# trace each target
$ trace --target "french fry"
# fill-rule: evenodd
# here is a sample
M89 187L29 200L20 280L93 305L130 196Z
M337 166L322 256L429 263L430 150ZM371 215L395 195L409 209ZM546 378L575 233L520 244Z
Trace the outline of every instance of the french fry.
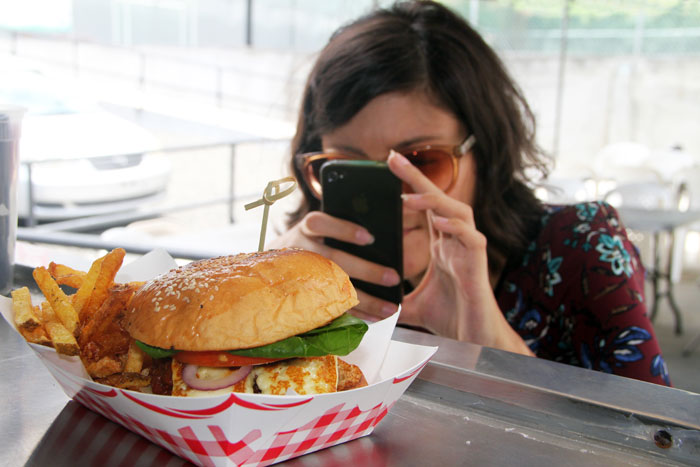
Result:
M20 334L24 337L26 341L32 343L52 347L52 342L50 338L46 333L43 327L38 327L30 331L19 329Z
M17 328L22 330L31 331L38 327L41 327L41 322L34 312L31 302L31 296L28 287L22 287L11 292L13 313L14 313L14 318Z
M21 335L29 342L50 347L52 343L42 324L30 330L17 326L17 328ZM34 315L37 319L41 319L41 312L38 306L32 306L32 308Z
M122 330L116 321L117 317L125 310L134 292L128 285L115 285L109 292L107 299L102 305L99 310L89 317L87 321L83 326L79 338L81 348L87 347L90 342L100 342L101 352L110 353L120 351L127 352L129 344L129 337L127 332Z
M59 320L49 302L43 302L41 306L41 312L44 323L44 325L54 347L58 353L71 356L79 354L80 350L77 341L73 335Z
M110 375L103 378L96 377L95 380L100 383L123 389L138 390L151 384L150 377L142 375L138 373L123 372Z
M125 256L125 250L118 248L94 261L87 273L52 261L48 267L39 267L33 270L34 279L46 298L41 307L32 305L28 288L13 293L13 304L15 308L16 327L28 341L53 346L59 354L78 355L89 375L96 381L122 388L138 390L152 384L148 370L141 374L145 361L150 361L121 325L121 320L135 292L143 286L144 282L135 281L122 284L115 283L115 278ZM77 289L75 294L68 296L60 288L64 285Z
M123 261L125 254L125 249L118 248L113 250L103 257L103 260L92 291L88 300L80 311L81 322L85 322L88 318L98 310L109 296L109 289L112 285L115 277Z
M118 373L122 372L122 363L119 359L110 356L106 356L97 361L92 361L84 362L87 371L90 376L94 378L103 378Z
M49 272L54 278L59 285L66 285L75 289L79 289L83 283L87 274L86 272L76 270L67 266L53 262L51 262L48 268Z
M52 307L62 324L67 328L70 333L74 335L78 329L78 314L75 310L71 302L52 277L46 268L42 267L38 267L33 270L33 276L37 284Z
M104 257L101 257L93 262L81 286L73 296L73 305L79 315L81 323L84 323L83 314L83 310L93 291L98 275L99 275Z
M130 343L124 370L124 372L131 373L138 373L142 370L144 359L145 354L141 348L140 348L133 339Z

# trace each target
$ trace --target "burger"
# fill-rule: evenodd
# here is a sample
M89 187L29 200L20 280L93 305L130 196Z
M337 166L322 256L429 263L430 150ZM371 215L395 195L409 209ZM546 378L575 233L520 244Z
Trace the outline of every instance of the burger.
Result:
M368 328L365 322L347 313L359 300L347 274L332 261L316 253L299 249L283 249L221 257L193 262L170 271L145 284L133 297L121 324L152 361L149 368L153 393L177 396L200 396L234 392L273 394L315 394L355 388L367 384L360 369L337 358L347 355L358 346Z

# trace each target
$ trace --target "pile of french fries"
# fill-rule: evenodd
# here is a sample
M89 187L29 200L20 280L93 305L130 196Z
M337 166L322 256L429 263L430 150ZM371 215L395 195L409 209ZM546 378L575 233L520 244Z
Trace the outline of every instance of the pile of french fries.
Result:
M62 264L50 263L48 268L38 267L33 270L33 277L46 300L39 305L32 305L30 290L26 286L15 290L11 293L16 328L28 342L54 347L58 353L70 356L79 355L89 375L96 381L113 386L138 390L149 385L148 369L144 367L145 355L121 326L119 322L133 295L144 283L138 282L119 284L113 281L124 259L125 250L118 248L95 260L87 272L76 270ZM61 289L60 284L75 289L75 293L68 295Z

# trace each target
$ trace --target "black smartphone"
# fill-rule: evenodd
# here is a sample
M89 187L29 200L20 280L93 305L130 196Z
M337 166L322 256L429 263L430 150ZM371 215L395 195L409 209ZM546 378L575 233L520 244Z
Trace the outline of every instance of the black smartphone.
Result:
M402 203L401 199L402 183L396 176L392 174L384 162L361 160L334 160L325 163L322 167L320 173L322 188L322 210L330 215L350 221L366 228L375 239L371 245L357 245L330 238L325 238L325 244L332 247L373 262L395 269L403 279L403 260ZM397 286L387 287L351 278L355 287L369 294L397 304L401 302L403 295L402 280Z

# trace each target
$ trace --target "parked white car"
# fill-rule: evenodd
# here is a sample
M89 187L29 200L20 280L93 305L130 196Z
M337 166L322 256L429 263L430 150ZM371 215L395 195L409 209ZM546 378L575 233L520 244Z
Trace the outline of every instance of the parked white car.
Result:
M160 147L159 141L149 132L137 124L109 112L83 97L79 91L58 83L39 73L29 71L13 72L1 71L0 76L0 102L22 106L27 109L22 124L19 152L21 161L18 188L18 214L21 220L30 216L29 174L31 169L33 213L35 220L57 220L129 211L146 206L162 198L166 190L171 170L170 161L164 155L155 153Z

